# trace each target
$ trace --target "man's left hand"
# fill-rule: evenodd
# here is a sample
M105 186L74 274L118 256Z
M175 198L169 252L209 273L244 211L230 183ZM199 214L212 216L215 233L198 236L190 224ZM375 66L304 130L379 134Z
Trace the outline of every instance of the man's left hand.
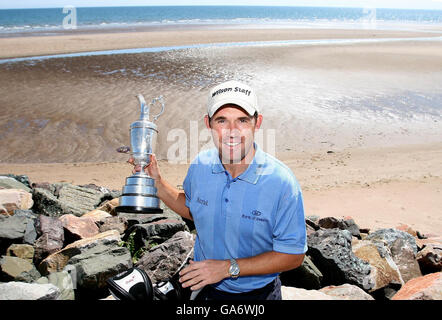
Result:
M190 265L185 268L179 273L180 277L180 282L184 288L189 286L192 291L200 289L209 284L217 283L225 278L230 277L228 272L230 265L229 260L208 260L200 261L196 262L191 260Z

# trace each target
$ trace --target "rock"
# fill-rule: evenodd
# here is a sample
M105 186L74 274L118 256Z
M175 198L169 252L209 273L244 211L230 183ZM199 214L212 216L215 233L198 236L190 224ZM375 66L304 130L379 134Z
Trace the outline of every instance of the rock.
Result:
M105 211L99 209L95 209L82 215L82 217L88 217L93 219L96 224L97 222L97 224L107 218L112 216L111 214Z
M413 249L408 242L403 239L399 238L391 245L390 249L393 260L398 267L401 275L404 282L407 282L412 279L422 276L422 274Z
M181 265L186 261L187 257L193 257L193 251L194 239L193 235L186 231L179 231L173 235L170 239L144 253L135 266L144 270L148 275L153 283L157 283L161 281L169 280L176 272Z
M121 212L117 215L127 220L128 226L127 225L128 231L133 226L137 224L145 224L153 222L160 220L167 219L166 215L160 214L141 214L125 213Z
M409 226L405 224L401 224L397 226L396 225L395 229L405 232L406 232L413 236L413 237L417 237L417 232Z
M171 236L180 231L184 231L186 227L185 221L181 221L172 219L163 219L149 223L143 224L138 224L133 226L125 233L129 235L134 233L134 252L138 251L140 248L147 247L153 244L159 244L169 239Z
M122 234L126 231L128 223L126 219L123 217L116 216L114 217L110 217L106 218L98 223L99 229L100 232L104 232L110 230L118 230L119 233Z
M31 188L27 185L26 185L12 177L3 175L1 176L0 177L0 189L20 189L25 191L26 192L30 192L31 190Z
M17 257L7 256L2 256L0 259L0 281L16 281L31 282L37 279L41 276L33 264L27 260L22 259Z
M352 238L351 234L348 230L332 229L321 229L308 236L308 249L307 253L311 258L315 266L320 270L323 275L323 279L322 284L326 286L331 285L340 285L346 283L354 284L366 290L370 289L374 286L369 275L371 268L367 262L360 259L352 252L351 242Z
M17 257L28 261L31 263L33 262L34 252L34 247L28 244L11 244L13 245L9 246L6 252L6 255L9 256Z
M374 300L374 298L370 295L360 288L354 285L344 284L340 286L328 286L321 289L319 291L335 298L345 300Z
M35 243L35 253L34 260L37 265L45 258L49 255L63 248L64 242L64 230L62 222L56 218L50 217L43 215L39 215L36 226L37 233L41 235L40 236Z
M46 233L44 234L38 238L34 245L35 249L34 262L38 265L40 262L53 253L57 252L63 248L63 242L57 239L52 238L50 233Z
M95 236L99 233L99 229L92 218L86 217L78 217L72 214L67 214L60 217L59 219L62 223L65 230L65 240L69 243L78 240Z
M9 215L12 215L16 209L24 210L28 210L32 207L34 203L32 198L32 194L28 192L21 189L0 189L0 203L6 210Z
M338 299L334 297L326 294L317 290L308 290L300 288L281 286L282 301L283 300L336 300Z
M332 217L324 217L326 218L319 219L318 224L319 227L327 229L337 228L343 230L347 230L354 236L360 239L361 238L359 228L356 224L353 219L349 218L345 220Z
M280 273L281 284L290 287L294 287L306 289L320 289L323 276L319 269L314 265L310 258L306 255L304 258L302 265L295 269Z
M371 268L370 275L371 281L375 285L368 291L372 292L381 288L385 287L391 283L402 284L404 283L399 270L397 266L393 260L387 247L380 244L376 245L366 240L362 240L353 245L352 250L357 257L369 263Z
M68 245L61 250L50 255L46 258L39 264L38 269L42 275L47 275L48 273L55 272L63 270L67 264L70 258L76 255L81 253L83 249L101 242L107 243L108 242L117 241L117 242L121 240L118 231L114 230L111 230L106 232L97 234L96 236L79 240Z
M12 216L0 216L0 255L6 253L6 250L11 244L16 243L34 244L37 236L36 230L34 225L36 218L31 211L16 211L17 213Z
M113 194L108 191L107 189L97 190L93 188L76 186L66 183L52 184L47 188L33 188L34 207L34 211L48 216L57 217L66 214L72 214L76 216L81 216L99 206L102 202L113 198Z
M436 273L432 273L421 277L415 278L407 282L392 298L392 300L442 300L442 272L438 272Z
M113 216L117 215L117 213L115 210L116 207L119 206L119 198L117 197L113 198L115 199L108 200L102 203L100 207L96 208L99 210L107 212Z
M41 284L53 284L59 289L60 293L58 300L75 300L74 286L70 274L66 271L60 271L62 272L57 272L49 274L48 277L42 277L34 282Z
M0 300L57 300L60 295L60 292L58 288L52 284L25 283L19 282L10 282L6 283L0 283Z
M434 244L427 244L422 250L418 252L416 258L419 264L422 273L426 274L431 273L438 272L442 271L442 245Z
M413 250L414 254L417 254L417 250L418 250L415 238L411 235L409 233L392 228L386 229L379 229L369 234L366 238L366 240L374 241L378 241L386 244L390 248L397 239L402 239L410 245Z
M100 294L104 293L105 290L108 295L106 280L132 267L132 259L129 251L127 248L119 246L117 241L111 241L107 242L103 242L84 248L81 253L70 258L68 262L68 266L71 265L76 269L77 289L85 291L84 290L96 291Z

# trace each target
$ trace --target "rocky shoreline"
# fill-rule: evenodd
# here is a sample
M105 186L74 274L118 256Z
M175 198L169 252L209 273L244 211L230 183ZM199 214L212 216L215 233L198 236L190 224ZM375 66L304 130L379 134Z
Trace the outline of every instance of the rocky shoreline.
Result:
M109 292L105 280L136 265L146 271L153 283L168 280L187 257L193 247L195 232L192 222L184 220L162 204L163 214L124 214L115 212L120 192L91 184L79 186L66 183L31 183L26 175L0 174L0 300L86 300L109 299ZM371 230L358 226L351 217L340 219L333 217L321 218L310 216L306 218L308 238L308 251L301 267L281 274L284 300L438 300L442 299L442 239L440 235L422 234L405 225L385 229Z

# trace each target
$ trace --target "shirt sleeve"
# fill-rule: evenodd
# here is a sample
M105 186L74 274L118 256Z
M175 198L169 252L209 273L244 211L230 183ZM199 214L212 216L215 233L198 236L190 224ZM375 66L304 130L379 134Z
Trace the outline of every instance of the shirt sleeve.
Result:
M273 231L273 250L278 252L292 254L304 254L307 250L307 243L305 219L302 193L299 187L295 184L288 187L281 200L277 210L275 223Z

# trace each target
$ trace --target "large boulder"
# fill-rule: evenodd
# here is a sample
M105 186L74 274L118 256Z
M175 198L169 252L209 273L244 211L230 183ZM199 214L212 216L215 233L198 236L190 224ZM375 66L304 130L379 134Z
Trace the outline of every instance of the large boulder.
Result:
M321 283L323 276L319 269L314 265L310 258L306 255L304 258L302 265L295 269L281 273L280 277L282 285L289 287L294 287L308 289L308 290L321 288Z
M60 295L60 291L57 287L52 284L25 283L22 282L10 282L6 283L0 283L0 300L57 300Z
M321 289L319 291L335 298L345 300L374 300L374 298L370 295L360 288L354 285L346 284L338 286L328 286Z
M70 258L67 266L74 266L76 274L75 277L77 281L76 286L78 291L89 296L93 296L102 297L108 294L106 280L132 267L132 259L128 249L119 245L117 241L110 241L105 243L101 242L83 249L81 253Z
M436 273L432 273L421 277L415 278L407 282L392 298L392 300L442 300L442 272L438 272Z
M55 272L50 274L46 277L42 277L38 279L35 283L44 284L53 284L59 289L60 293L58 300L75 300L75 296L74 287L71 275L67 271L63 271L59 272Z
M381 244L375 245L369 241L364 240L353 243L352 250L357 257L369 263L371 268L370 274L369 274L371 281L375 285L369 290L374 291L385 287L391 283L402 285L404 283L399 269L393 260L389 251L388 248Z
M39 215L36 226L37 232L40 236L39 237L34 244L35 250L34 262L38 265L39 263L49 255L62 249L64 245L64 232L63 223L56 218L50 217L43 215Z
M186 229L186 225L184 221L180 220L170 219L163 219L144 224L138 224L133 226L127 230L126 235L133 235L134 246L133 250L135 252L142 248L147 248L151 246L159 244L169 239L176 233L180 231L184 231ZM124 240L129 237L125 237Z
M322 285L340 285L346 283L354 284L366 290L370 290L374 285L369 275L371 270L369 263L357 257L352 251L352 235L348 230L332 229L322 229L313 233L308 236L308 249L307 253L311 258L315 266L320 270L323 275Z
M418 261L416 259L416 255L414 252L414 248L407 242L403 239L398 238L390 247L391 255L400 272L402 278L405 283L412 279L422 276L422 275Z
M318 223L317 223L319 227L327 229L331 229L336 228L343 230L348 230L354 237L361 238L359 229L358 225L354 222L354 220L350 218L346 219L338 219L334 217L327 217L319 219Z
M61 250L51 254L46 258L39 264L38 268L42 275L46 275L53 272L57 272L63 270L67 264L70 258L74 256L83 252L83 250L102 242L104 243L116 241L120 241L120 234L115 230L110 230L105 232L97 234L96 236L79 240L68 245Z
M369 234L365 239L374 242L378 241L379 242L386 244L390 250L393 245L398 239L401 239L411 247L415 255L417 254L418 248L414 237L408 233L394 228L388 228L386 229L379 229Z
M32 194L22 189L0 189L0 204L6 211L7 215L11 215L14 214L14 210L27 210L31 208L34 204Z
M442 244L432 243L434 244L427 244L422 250L418 252L416 258L419 264L420 268L424 274L438 272L442 271Z
M35 251L34 247L28 244L11 244L13 245L9 246L6 252L6 255L9 256L17 257L28 261L32 264L35 252Z
M66 242L70 243L81 239L93 237L99 233L99 229L92 218L88 217L78 217L72 214L67 214L60 217L59 219L62 223L64 230L65 228L65 233L64 237Z
M20 189L30 193L31 189L29 186L29 184L27 185L19 181L12 176L10 176L0 175L0 189Z
M104 188L96 188L77 186L66 183L59 183L46 186L38 186L33 189L33 194L34 204L33 211L49 216L57 217L66 214L72 214L76 216L80 216L98 207L103 202L106 200L113 199L116 194Z
M177 271L180 266L189 258L193 258L193 252L194 238L192 234L186 231L179 231L173 235L170 239L144 253L135 266L144 270L148 275L153 283L169 280Z
M36 216L30 211L15 211L16 213L12 216L4 216L0 215L0 255L6 253L6 249L13 243L24 243L28 244L33 245L36 239L37 235L35 228L35 224Z
M8 256L2 256L0 259L0 281L14 281L33 282L41 276L33 264L27 260L16 257Z

